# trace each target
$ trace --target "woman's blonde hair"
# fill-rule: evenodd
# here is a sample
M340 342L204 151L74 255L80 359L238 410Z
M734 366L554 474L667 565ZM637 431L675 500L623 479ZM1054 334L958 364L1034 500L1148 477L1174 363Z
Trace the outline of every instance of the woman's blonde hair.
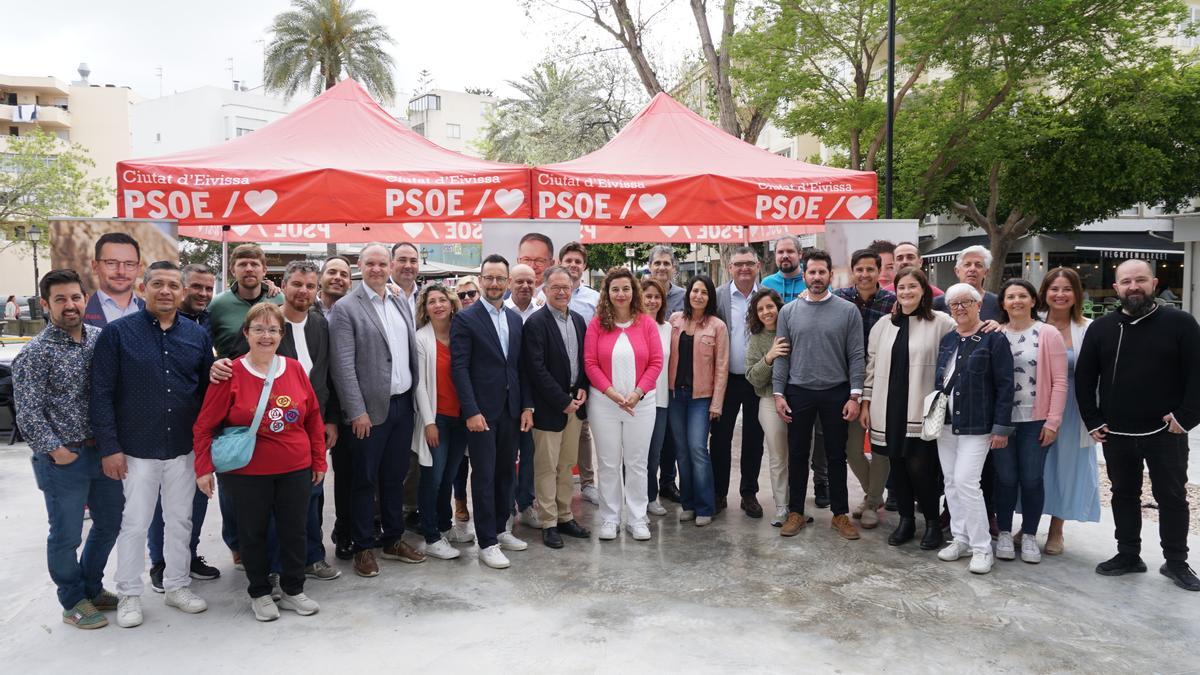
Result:
M423 287L419 293L417 305L417 314L416 319L418 328L425 326L430 320L428 313L427 306L429 295L434 292L442 293L449 301L451 308L450 317L453 318L454 314L461 310L461 304L456 294L448 289L443 285L439 283L431 283Z

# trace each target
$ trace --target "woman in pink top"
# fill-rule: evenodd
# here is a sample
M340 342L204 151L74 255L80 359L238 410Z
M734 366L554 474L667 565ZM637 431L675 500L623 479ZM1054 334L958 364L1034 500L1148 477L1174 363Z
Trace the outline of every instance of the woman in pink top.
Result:
M648 494L641 486L647 485L647 461L656 415L656 381L663 367L663 354L657 326L652 318L643 313L641 290L629 269L613 267L604 278L595 315L586 332L583 355L585 371L591 385L587 408L597 460L597 480L599 495L600 540L615 540L620 525L622 502L626 511L626 527L633 538L640 541L650 540L647 514Z
M991 452L995 470L995 504L999 533L995 546L995 558L1009 561L1016 557L1015 544L1012 534L1013 515L1019 495L1022 517L1021 559L1028 563L1039 563L1042 555L1035 537L1044 506L1044 467L1049 447L1055 442L1062 419L1068 392L1067 357L1064 341L1057 329L1039 320L1034 310L1038 302L1038 293L1031 283L1022 279L1010 279L1003 284L1000 291L1001 322L1013 355L1014 389L1012 420L1015 429L1006 448L994 448Z

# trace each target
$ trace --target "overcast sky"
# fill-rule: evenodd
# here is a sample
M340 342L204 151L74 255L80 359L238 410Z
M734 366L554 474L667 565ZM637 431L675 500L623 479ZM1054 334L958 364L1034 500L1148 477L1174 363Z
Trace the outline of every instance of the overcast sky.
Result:
M272 17L290 6L287 0L205 0L198 2L131 0L54 0L50 2L7 2L3 21L6 27L0 73L19 75L52 75L66 81L78 79L76 68L81 61L89 63L92 84L128 85L144 98L158 97L161 86L155 69L162 67L162 94L208 85L229 86L234 78L255 86L261 83L262 49ZM518 79L539 61L552 43L549 36L579 23L559 17L530 22L517 0L357 0L355 7L372 9L397 42L392 51L397 67L398 105L406 101L423 67L432 71L434 87L459 90L469 86L492 88L508 94L504 81Z

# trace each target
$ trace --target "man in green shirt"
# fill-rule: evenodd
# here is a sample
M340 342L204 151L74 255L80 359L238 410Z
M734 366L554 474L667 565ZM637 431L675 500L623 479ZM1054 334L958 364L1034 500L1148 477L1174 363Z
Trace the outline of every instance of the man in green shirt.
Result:
M270 302L277 305L283 305L283 295L265 281L266 267L265 255L260 245L247 243L238 246L232 251L230 263L235 281L232 287L215 298L210 305L209 330L218 358L236 358L248 352L248 345L242 331L243 320L249 309L260 302Z

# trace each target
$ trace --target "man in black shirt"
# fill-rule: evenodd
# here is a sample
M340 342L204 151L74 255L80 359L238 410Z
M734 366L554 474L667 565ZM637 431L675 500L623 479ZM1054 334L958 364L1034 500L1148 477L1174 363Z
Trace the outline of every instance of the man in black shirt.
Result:
M1192 316L1170 307L1157 305L1154 300L1157 283L1152 265L1142 260L1128 260L1117 267L1115 288L1123 309L1096 320L1086 333L1076 366L1076 396L1084 424L1095 440L1102 443L1108 475L1112 485L1112 505L1119 553L1095 568L1100 575L1115 576L1148 570L1140 556L1141 500L1144 465L1149 469L1152 492L1158 505L1161 547L1166 561L1159 571L1185 590L1200 591L1200 582L1187 563L1189 518L1186 488L1188 452L1188 431L1200 422L1200 327Z

